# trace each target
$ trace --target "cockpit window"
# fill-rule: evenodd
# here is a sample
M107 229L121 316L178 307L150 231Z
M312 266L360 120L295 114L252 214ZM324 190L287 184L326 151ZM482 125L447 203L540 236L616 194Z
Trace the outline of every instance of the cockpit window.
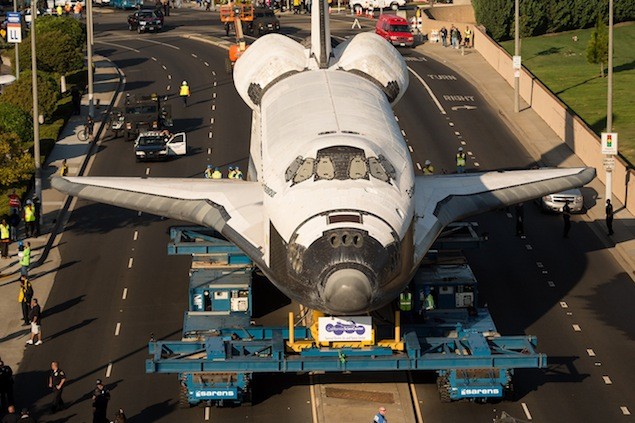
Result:
M318 150L316 158L304 158L299 156L290 164L285 173L285 180L293 185L303 182L313 177L315 181L320 180L355 180L364 179L369 180L371 176L382 181L390 184L390 179L396 179L395 169L383 156L375 157L366 157L363 149L349 146L334 146Z

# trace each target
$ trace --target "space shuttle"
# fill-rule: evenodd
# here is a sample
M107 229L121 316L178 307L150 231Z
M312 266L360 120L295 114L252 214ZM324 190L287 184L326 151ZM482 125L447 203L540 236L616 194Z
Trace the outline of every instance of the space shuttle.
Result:
M279 34L270 34L257 39L238 60L233 71L236 90L253 111L248 177L246 181L174 178L56 177L51 183L58 190L77 197L211 227L242 249L282 293L307 307L332 315L359 315L381 307L395 299L409 283L425 254L446 225L471 216L589 183L595 176L594 168L568 168L415 176L412 159L392 110L408 87L408 73L404 59L392 45L373 33L362 33L332 48L326 0L312 2L310 47Z

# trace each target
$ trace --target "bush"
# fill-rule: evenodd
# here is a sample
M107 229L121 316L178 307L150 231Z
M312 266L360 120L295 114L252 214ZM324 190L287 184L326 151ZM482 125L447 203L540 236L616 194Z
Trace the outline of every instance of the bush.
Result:
M20 79L5 89L1 98L2 103L13 105L32 116L33 112L32 106L33 102L32 91L32 75L31 71L25 71L20 74ZM59 86L56 79L51 75L44 72L38 72L38 99L39 113L48 118L53 114L57 106L57 101L60 99Z
M514 3L507 0L473 0L473 5L477 22L485 26L488 33L496 40L500 40L509 39L513 25L514 9Z
M80 49L76 45L76 41L72 39L70 35L58 30L47 32L36 32L37 64L38 70L54 73L64 74L81 69L84 64L84 57ZM20 48L20 63L31 63L31 48Z
M37 19L35 25L37 35L46 35L46 34L58 31L63 33L69 36L73 42L74 47L79 48L81 50L85 47L86 41L86 26L76 19L69 17L60 17L47 15Z
M21 142L17 135L13 133L0 133L0 185L4 187L8 187L24 180L29 179L33 170L33 159L28 150L28 144Z
M0 103L0 132L8 132L16 134L22 141L33 141L33 134L32 117L27 113L20 109L19 109L12 105L4 103Z
M548 8L547 2L543 0L525 0L519 3L519 17L520 35L523 37L528 37L545 33L548 26L548 18L547 14ZM511 37L514 34L510 34Z

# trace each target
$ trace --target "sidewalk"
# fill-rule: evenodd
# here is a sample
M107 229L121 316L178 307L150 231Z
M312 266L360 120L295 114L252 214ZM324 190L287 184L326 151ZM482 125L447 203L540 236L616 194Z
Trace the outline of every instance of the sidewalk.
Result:
M572 151L530 107L521 98L520 113L514 114L514 90L484 59L476 50L468 49L462 54L461 50L445 48L439 43L426 43L417 47L417 51L445 64L470 81L487 101L504 119L510 128L536 161L544 166L579 167L586 166ZM615 235L609 238L605 224L604 196L606 187L596 178L584 192L587 211L586 215L577 215L574 219L580 219L591 224L593 230L606 247L632 278L635 278L635 218L616 198L611 199L616 213L613 225ZM595 169L599 173L604 169ZM594 191L592 195L588 195L590 191Z
M38 299L43 311L43 318L46 319L46 302L53 284L56 273L62 263L58 247L60 238L59 228L63 227L63 222L59 220L69 213L61 213L69 210L75 202L50 187L50 177L57 173L63 159L67 159L69 175L74 176L84 171L88 162L88 154L94 143L79 141L75 134L77 129L85 122L88 111L88 100L86 95L82 100L82 116L73 116L65 126L53 150L42 167L42 208L41 235L36 238L28 238L32 248L32 264L29 272L34 291L34 297ZM17 300L19 291L19 265L17 255L17 243L12 243L9 249L11 257L0 263L0 358L17 373L25 348L25 341L29 338L30 328L22 325L22 318L20 305ZM106 59L95 55L95 71L94 78L95 104L100 105L95 108L96 140L104 130L103 123L103 113L108 111L120 87L120 75L118 69ZM43 325L43 342L47 341L46 325Z

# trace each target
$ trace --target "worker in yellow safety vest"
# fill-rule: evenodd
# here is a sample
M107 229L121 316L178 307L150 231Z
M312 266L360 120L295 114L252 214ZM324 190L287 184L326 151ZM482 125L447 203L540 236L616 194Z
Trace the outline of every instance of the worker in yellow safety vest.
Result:
M218 169L220 168L216 167L213 172L212 175L212 179L222 179L222 172Z
M58 17L61 17L63 15L64 11L61 5L58 4L57 8L56 6L56 12Z
M183 100L184 105L187 107L187 99L190 95L190 89L187 83L187 81L183 81L180 87L179 94L179 95Z
M456 161L457 173L461 174L465 172L466 159L466 155L463 150L463 147L459 147L456 156Z
M468 27L470 26L466 26L466 29L464 33L464 46L470 48L471 46L472 30Z
M25 233L27 238L35 235L35 223L36 217L35 212L35 208L31 200L28 200L24 209Z
M212 179L213 172L212 167L212 165L207 165L207 166L204 172L204 177L207 179Z
M8 247L11 241L10 236L10 227L4 218L0 224L0 235L1 257L4 258L8 258Z
M430 160L426 160L424 163L423 171L424 175L432 175L434 172L434 168Z
M228 179L234 179L235 176L235 172L233 166L229 166L228 175Z
M402 312L410 312L412 309L412 295L408 289L406 289L400 294L399 301L399 307Z
M240 170L238 166L236 166L234 170L234 174L233 179L238 179L242 180L243 178L243 174L241 170Z

